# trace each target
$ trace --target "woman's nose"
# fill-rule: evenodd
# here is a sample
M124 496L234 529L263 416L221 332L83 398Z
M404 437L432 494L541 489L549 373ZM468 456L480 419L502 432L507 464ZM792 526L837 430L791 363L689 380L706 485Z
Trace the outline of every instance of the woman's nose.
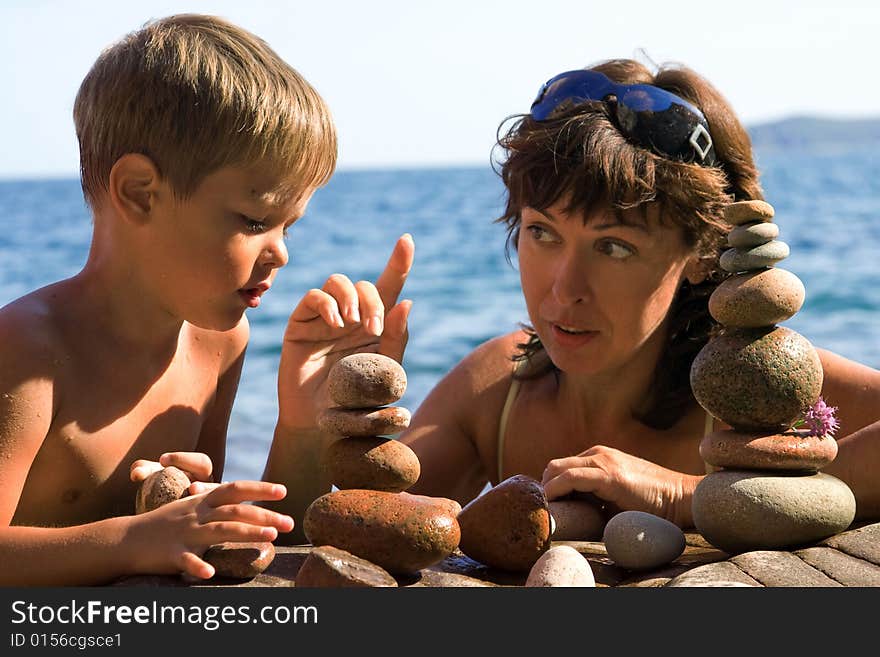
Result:
M554 296L560 304L567 305L576 304L587 300L591 297L590 278L586 258L580 253L564 254L557 266L552 290Z

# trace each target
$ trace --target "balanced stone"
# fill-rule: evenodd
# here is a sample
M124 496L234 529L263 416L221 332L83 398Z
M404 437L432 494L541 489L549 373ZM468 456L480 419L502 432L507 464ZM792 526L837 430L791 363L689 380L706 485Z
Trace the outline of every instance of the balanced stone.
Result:
M332 545L376 564L392 573L412 573L438 562L450 555L459 543L460 527L452 511L459 506L454 501L406 493L352 489L330 492L316 499L306 510L303 523L304 532L313 546Z
M759 200L747 200L733 203L726 206L723 212L724 218L727 222L735 225L739 225L750 222L759 221L769 222L774 217L774 209L769 203Z
M328 391L331 398L337 406L344 408L368 408L387 405L398 401L404 394L407 384L407 378L404 369L396 360L378 353L358 353L344 357L334 364L328 375Z
M215 568L215 576L227 577L241 579L250 579L263 572L271 563L275 556L275 548L271 542L226 542L211 546L204 554L203 559Z
M379 566L339 548L327 545L312 549L295 576L295 587L361 588L370 587L398 587L397 581L385 570Z
M332 483L340 489L358 488L396 492L405 491L416 482L420 474L420 463L415 453L405 444L394 439L375 436L344 437L331 444L324 454L323 466Z
M708 307L713 318L721 324L728 327L753 328L773 325L788 319L798 312L804 303L805 289L799 278L787 270L776 268L771 268L732 276L721 283L710 296Z
M558 545L552 547L539 558L531 568L525 583L525 587L595 587L595 578L590 565L586 558L571 546L565 545Z
M845 530L855 518L856 503L852 491L845 483L834 477L823 473L809 475L768 471L742 470L725 470L706 475L695 489L692 504L694 524L701 535L713 545L729 553L769 549L782 549L817 541Z
M695 357L690 370L690 383L696 400L706 411L737 429L748 431L763 431L789 428L818 398L822 388L823 372L818 353L808 340L796 332L784 327L766 327L762 328L731 330L710 340Z
M138 514L150 511L168 503L184 497L191 483L187 475L181 470L173 466L168 466L146 477L141 483L136 494L135 505L135 513Z
M639 511L624 511L612 517L605 526L603 538L608 555L617 565L630 570L642 570L654 568L667 564L677 558L683 553L686 543L682 530L672 522L652 514Z
M598 506L586 500L574 499L558 499L549 502L549 507L553 529L551 537L555 541L595 541L600 540L605 524L605 518Z
M779 240L774 240L769 242L748 248L733 248L725 251L720 255L719 263L722 269L729 272L736 272L749 271L772 266L788 257L790 250L787 244Z
M403 407L384 407L372 410L364 409L343 409L334 407L326 409L318 416L318 425L321 430L328 433L346 436L365 436L392 435L400 432L408 426L411 418L409 410Z
M778 237L779 233L779 228L777 224L773 223L758 222L745 224L735 227L728 233L727 242L730 247L738 248L755 246L769 242Z
M549 506L541 484L535 480L524 475L514 475L500 483L466 505L458 516L461 533L460 550L469 557L489 566L510 571L528 571L542 554L550 547L551 521Z
M720 430L706 435L700 443L699 452L704 461L711 465L727 468L742 469L806 471L818 471L833 461L837 454L838 448L836 440L829 436L815 436L804 430L792 430L780 433L763 433L741 432L733 430Z

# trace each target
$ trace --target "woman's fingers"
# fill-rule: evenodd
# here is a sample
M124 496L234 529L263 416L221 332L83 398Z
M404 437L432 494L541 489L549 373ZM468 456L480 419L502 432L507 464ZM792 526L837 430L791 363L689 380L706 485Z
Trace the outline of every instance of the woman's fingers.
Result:
M159 463L164 467L174 466L182 470L187 474L191 481L197 481L210 482L213 469L213 465L210 457L206 454L198 452L170 452L162 454L159 458Z
M605 473L598 468L588 467L576 467L565 470L557 475L545 480L543 486L546 497L551 500L566 496L576 491L589 493L597 491L604 482Z
M580 456L573 456L550 460L542 476L542 483L546 484L550 480L558 476L569 469L585 467L589 462L584 458Z

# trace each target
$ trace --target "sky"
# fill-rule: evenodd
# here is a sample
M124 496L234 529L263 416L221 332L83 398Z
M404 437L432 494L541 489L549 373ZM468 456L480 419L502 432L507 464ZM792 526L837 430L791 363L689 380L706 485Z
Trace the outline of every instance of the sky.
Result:
M223 0L210 1L0 0L0 178L77 176L77 145L71 115L77 87L102 49L152 18L187 12L221 15L262 37L317 89L331 107L340 135L339 169L423 166L488 165L498 126L506 116L526 111L542 82L557 73L615 57L632 57L647 63L682 62L703 75L720 89L747 125L798 115L849 118L880 117L880 86L876 82L877 40L880 33L880 3L863 0L727 0L627 0L623 2L584 0L333 0L311 1Z

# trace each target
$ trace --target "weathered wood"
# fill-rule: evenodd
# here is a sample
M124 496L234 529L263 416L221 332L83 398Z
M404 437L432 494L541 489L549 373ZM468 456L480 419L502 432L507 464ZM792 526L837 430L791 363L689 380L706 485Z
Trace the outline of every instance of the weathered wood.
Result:
M782 551L752 551L735 556L729 560L742 569L745 573L765 586L770 587L838 587L842 585L791 553Z
M830 547L812 547L796 551L793 553L809 564L845 586L854 587L875 587L880 586L880 567L870 562L862 560Z
M818 545L834 548L855 557L880 565L880 522L841 533L824 540Z
M672 579L666 586L671 587L703 587L725 582L732 582L748 586L759 587L763 585L745 573L736 565L729 561L722 561L698 566Z

